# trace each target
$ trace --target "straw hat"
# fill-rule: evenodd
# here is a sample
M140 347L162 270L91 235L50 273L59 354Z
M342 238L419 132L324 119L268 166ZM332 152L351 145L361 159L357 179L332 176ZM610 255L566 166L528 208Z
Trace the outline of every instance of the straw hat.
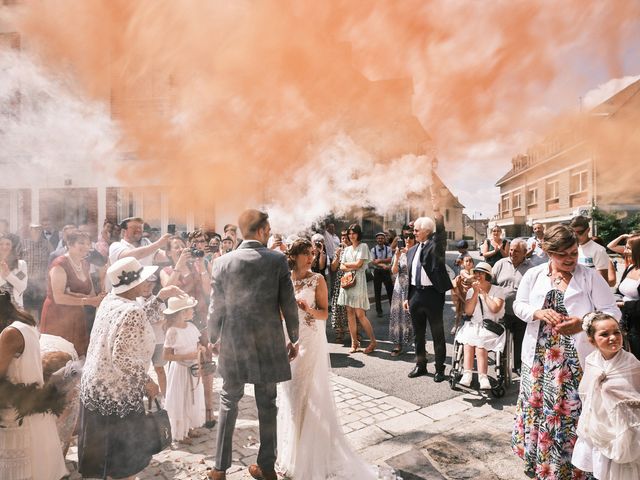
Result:
M123 257L109 267L106 274L113 288L113 292L117 294L123 293L135 287L143 282L155 273L158 267L156 266L143 266L135 257Z
M477 271L485 273L492 277L492 269L491 265L486 262L479 262L478 264L474 266L473 271Z
M199 302L193 298L187 295L178 296L169 298L167 303L168 307L162 312L165 314L172 314L182 310L195 307Z

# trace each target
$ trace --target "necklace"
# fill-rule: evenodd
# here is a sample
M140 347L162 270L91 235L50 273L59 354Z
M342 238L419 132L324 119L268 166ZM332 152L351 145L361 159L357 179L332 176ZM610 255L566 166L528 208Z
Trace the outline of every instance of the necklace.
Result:
M572 273L559 272L553 276L552 280L555 286L559 286L564 281L568 283L569 282L565 279L565 275L568 275L570 279L572 275ZM551 277L552 275L550 272L549 276Z
M75 263L70 255L66 255L69 259L70 263L75 271L75 272L80 273L82 272L83 268L82 269L82 264L78 265Z

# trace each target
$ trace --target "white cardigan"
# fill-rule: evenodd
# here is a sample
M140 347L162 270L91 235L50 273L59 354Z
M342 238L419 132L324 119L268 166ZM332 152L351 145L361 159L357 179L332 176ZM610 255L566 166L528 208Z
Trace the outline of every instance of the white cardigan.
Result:
M532 319L535 311L542 309L547 292L553 288L552 280L549 276L550 266L547 262L527 270L520 283L513 308L516 315L528 324L523 341L521 359L527 366L531 367L534 359L537 340L541 321ZM616 305L615 298L610 288L600 273L596 270L577 264L570 281L564 294L564 304L569 315L581 318L588 313L597 310L604 312L619 320L622 313ZM595 349L589 342L585 331L580 331L572 336L578 355L580 363L584 368L586 356Z

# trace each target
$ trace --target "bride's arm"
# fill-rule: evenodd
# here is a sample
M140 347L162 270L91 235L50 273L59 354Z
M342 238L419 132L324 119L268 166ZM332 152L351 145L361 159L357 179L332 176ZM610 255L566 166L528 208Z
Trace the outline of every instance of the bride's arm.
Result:
M306 314L315 320L327 321L328 316L328 291L326 283L323 277L319 275L315 293L315 309L309 306L304 310Z

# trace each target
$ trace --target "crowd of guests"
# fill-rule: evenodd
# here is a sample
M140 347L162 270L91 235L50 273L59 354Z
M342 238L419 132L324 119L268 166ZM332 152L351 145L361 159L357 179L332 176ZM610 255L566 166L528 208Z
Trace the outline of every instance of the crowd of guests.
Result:
M477 371L479 389L490 389L488 352L504 350L506 340L513 342L513 370L521 379L512 444L514 452L525 460L525 470L531 477L560 479L593 478L639 478L638 455L616 440L624 427L624 439L638 443L640 434L632 422L638 415L640 339L640 232L621 235L604 247L590 233L590 219L578 215L567 225L534 225L532 238L507 240L498 226L480 247L482 262L473 261L466 241L459 242L453 281L445 265L446 234L443 216L435 209L434 218L420 217L400 232L378 232L371 248L363 242L361 225L353 224L338 233L331 222L313 232L295 235L271 234L266 247L286 254L295 241L305 236L311 245L311 270L326 278L329 321L337 343L350 345L350 354L361 351L362 333L369 339L364 354L377 350L377 340L367 313L370 307L367 281L373 281L376 314L383 317L383 285L389 302L389 334L392 358L413 347L416 365L408 374L410 378L427 375L426 332L428 325L434 343L436 383L445 380L446 343L443 316L445 293L450 290L455 312L451 333L464 350L462 386L470 387ZM144 398L162 397L170 416L174 440L189 444L199 426L214 427L213 375L204 375L195 382L188 369L195 363L211 361L217 347L208 343L207 316L211 303L211 272L216 259L236 249L242 242L235 225L226 225L221 234L200 229L178 235L174 232L161 235L137 217L118 222L105 221L97 239L91 237L91 227L66 225L56 233L46 220L30 226L27 239L9 233L5 221L0 226L0 289L4 302L13 306L0 313L3 333L0 337L0 378L43 385L43 376L17 367L21 361L40 362L38 346L33 344L33 332L64 338L73 348L75 357L86 357L80 390L79 470L86 475L124 477L142 471L152 455L128 455L143 448L132 434L145 416ZM625 267L620 281L606 248L622 256ZM48 478L59 478L59 459L52 453ZM25 454L21 469L35 468L35 451ZM488 321L503 325L510 334L486 327ZM157 384L147 375L150 365L156 371ZM53 438L56 430L48 427L45 433ZM603 381L611 376L615 388ZM616 410L613 420L605 413Z

